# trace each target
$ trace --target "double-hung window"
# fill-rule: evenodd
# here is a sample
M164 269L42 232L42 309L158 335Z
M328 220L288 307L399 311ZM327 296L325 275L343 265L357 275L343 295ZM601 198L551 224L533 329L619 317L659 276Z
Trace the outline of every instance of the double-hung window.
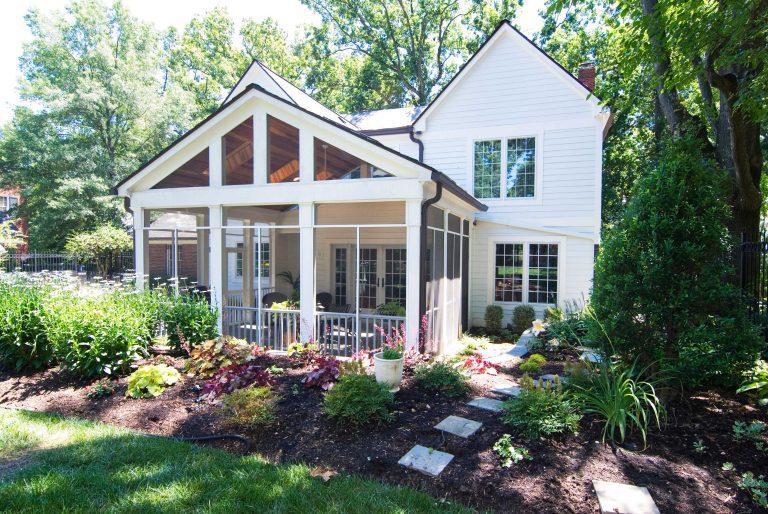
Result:
M261 278L270 278L270 247L269 242L261 242ZM235 267L235 273L237 277L243 277L243 261L244 247L243 243L237 243L237 249ZM254 270L258 269L258 256L257 251L258 247L258 243L255 243L254 252Z
M512 198L534 198L536 194L536 137L523 137L477 141L474 144L473 170L474 174L474 196L478 198L490 199L497 198L501 199Z
M541 304L558 304L559 244L545 243L511 243L495 243L494 290L494 302L521 302Z

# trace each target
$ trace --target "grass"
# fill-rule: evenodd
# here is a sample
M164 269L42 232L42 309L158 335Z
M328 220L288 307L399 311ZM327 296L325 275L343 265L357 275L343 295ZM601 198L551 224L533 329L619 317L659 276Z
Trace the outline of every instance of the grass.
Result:
M399 513L422 512L469 512L461 506L436 500L425 493L350 476L339 475L327 483L310 476L310 469L303 465L271 465L258 456L238 456L177 441L149 437L100 423L59 417L54 415L0 409L0 504L4 512L226 512Z

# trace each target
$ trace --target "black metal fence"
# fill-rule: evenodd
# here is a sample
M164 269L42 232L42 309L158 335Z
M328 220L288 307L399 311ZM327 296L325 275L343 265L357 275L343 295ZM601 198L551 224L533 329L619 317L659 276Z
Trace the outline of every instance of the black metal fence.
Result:
M763 230L758 241L741 243L738 250L738 266L740 274L740 285L748 300L750 315L754 321L764 327L764 329L768 328L768 234Z
M98 276L95 260L81 258L77 254L56 253L37 253L28 253L30 254L14 253L6 254L0 262L0 268L8 272L69 272L81 274L90 279ZM117 265L113 271L113 275L130 274L134 272L134 257L133 252L125 252L118 255Z

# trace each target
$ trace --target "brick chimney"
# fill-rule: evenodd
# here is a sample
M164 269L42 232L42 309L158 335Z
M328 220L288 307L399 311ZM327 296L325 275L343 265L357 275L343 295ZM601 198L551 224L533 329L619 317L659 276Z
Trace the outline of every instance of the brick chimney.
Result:
M580 82L591 91L593 91L595 87L596 73L595 65L591 62L585 62L580 64L577 77Z

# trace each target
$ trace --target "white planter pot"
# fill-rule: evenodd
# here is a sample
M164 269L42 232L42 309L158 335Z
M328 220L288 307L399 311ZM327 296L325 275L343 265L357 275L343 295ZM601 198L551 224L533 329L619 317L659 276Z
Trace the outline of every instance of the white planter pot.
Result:
M390 387L390 392L395 392L399 390L402 379L403 371L403 357L393 360L381 358L382 353L377 353L373 355L374 361L375 378L377 382L384 384Z

